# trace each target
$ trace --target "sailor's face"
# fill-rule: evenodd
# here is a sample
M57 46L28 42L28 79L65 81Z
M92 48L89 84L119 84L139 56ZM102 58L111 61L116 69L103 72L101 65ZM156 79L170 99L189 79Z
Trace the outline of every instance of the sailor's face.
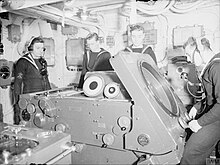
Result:
M87 41L87 45L91 51L96 52L94 51L98 50L99 46L99 40L98 42L94 36L93 38L92 38L88 40Z
M185 51L185 55L192 56L192 55L194 52L196 48L195 46L187 45L184 50Z
M144 32L141 30L135 30L131 32L131 39L134 46L141 46L143 44L144 36Z
M32 52L36 57L40 57L44 55L45 47L44 48L44 43L35 43L33 46L33 52Z

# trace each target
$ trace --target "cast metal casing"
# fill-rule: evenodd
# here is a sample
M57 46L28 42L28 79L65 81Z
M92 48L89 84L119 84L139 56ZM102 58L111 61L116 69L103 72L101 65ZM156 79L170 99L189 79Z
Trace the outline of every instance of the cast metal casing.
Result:
M85 82L87 92L78 90L73 87L60 88L53 90L21 95L19 103L21 109L21 116L22 122L28 126L41 128L65 132L71 134L72 141L85 145L84 149L79 153L73 153L72 158L73 164L109 164L131 164L144 158L143 163L160 164L178 164L181 158L185 141L185 132L184 128L187 127L187 115L186 110L182 102L176 95L168 82L159 72L157 67L151 58L143 54L123 52L119 52L116 56L112 57L110 61L115 71L113 72L96 72L88 73ZM114 92L115 83L119 85L119 94L112 97L108 97L104 94L105 88L114 83L109 90ZM96 90L95 95L93 90Z

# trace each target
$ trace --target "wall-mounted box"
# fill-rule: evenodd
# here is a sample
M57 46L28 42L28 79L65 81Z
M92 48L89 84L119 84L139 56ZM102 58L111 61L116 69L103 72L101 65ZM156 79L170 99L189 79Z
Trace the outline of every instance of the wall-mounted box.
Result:
M21 41L21 37L20 26L15 24L11 24L7 26L8 30L8 40L14 43L19 42Z
M65 35L74 35L78 33L78 28L74 26L69 26L65 25L64 28L62 25L62 34Z
M85 46L85 42L83 38L80 38L76 39L70 39L66 40L66 63L68 70L70 67L71 66L76 66L80 68L82 65L83 57L85 50L84 52Z
M189 37L193 37L198 38L204 35L204 33L203 26L201 25L197 25L195 26L189 26L181 27L177 27L173 29L173 45L174 47L183 46L183 45L187 40Z

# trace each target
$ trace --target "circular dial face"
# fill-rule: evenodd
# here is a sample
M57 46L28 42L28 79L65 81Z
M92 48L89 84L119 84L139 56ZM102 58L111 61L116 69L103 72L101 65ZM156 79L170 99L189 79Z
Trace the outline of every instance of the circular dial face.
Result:
M23 109L27 109L26 108L28 104L28 101L24 98L21 97L19 100L19 103L18 101L19 108Z
M108 146L113 144L114 142L114 136L110 134L104 134L102 139L104 144L106 144Z
M27 107L27 111L31 114L33 114L36 110L34 104L28 104Z
M113 82L108 84L107 84L104 89L104 95L108 98L113 98L117 97L120 91L119 84Z
M34 120L33 121L36 126L40 128L44 128L42 127L45 126L46 122L46 119L43 114L44 113L36 113L34 116Z
M83 85L83 90L86 96L93 97L97 96L101 93L103 92L104 84L104 80L103 78L99 76L93 75L94 76L90 76L87 78L86 79Z
M125 130L129 128L131 124L130 118L126 116L122 116L118 118L118 123L119 127L123 130Z
M25 109L26 110L22 110L21 115L22 119L25 121L29 121L31 117L30 113Z
M0 77L3 79L7 79L10 75L11 73L9 67L5 66L2 66L0 69Z
M144 134L140 134L137 139L138 143L142 146L148 145L150 141L150 139L148 135Z
M147 88L150 92L150 93L154 98L156 101L162 108L165 112L171 116L175 116L179 115L178 107L173 92L167 82L165 78L149 64L146 62L141 62L140 68Z

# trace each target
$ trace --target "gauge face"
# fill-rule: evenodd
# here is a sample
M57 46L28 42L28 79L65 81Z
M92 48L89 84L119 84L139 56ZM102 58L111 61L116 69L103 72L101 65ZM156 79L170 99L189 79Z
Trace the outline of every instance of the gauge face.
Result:
M131 123L130 118L126 116L122 116L118 118L118 124L120 128L125 130L130 127Z
M29 121L31 117L30 113L26 110L26 109L22 111L21 115L23 120L25 121Z
M27 107L27 111L31 114L35 113L36 110L34 104L28 104Z
M34 116L34 120L33 121L35 125L36 126L40 128L44 128L42 127L45 126L46 122L46 120L43 114L44 113L36 113Z
M19 108L24 109L26 109L28 104L28 101L24 98L22 96L19 100L18 104L19 106Z
M97 96L103 92L104 84L104 79L102 77L95 75L91 76L90 76L87 78L86 79L83 85L83 90L85 95L90 97L94 97Z
M120 92L119 84L115 83L116 82L112 82L108 84L107 84L104 89L104 95L108 98L113 98L117 97Z
M104 144L106 144L108 146L113 144L114 142L114 136L110 134L104 134L102 138Z
M138 143L142 146L148 145L150 141L149 135L141 134L140 134L137 139Z
M154 69L151 65L146 62L141 62L140 68L147 88L150 92L150 93L154 98L158 104L162 107L163 110L171 116L177 116L178 114L178 107L174 97L173 93L170 88L166 81L159 72Z
M0 77L3 79L5 79L9 78L10 74L10 68L6 66L4 66L0 68Z

